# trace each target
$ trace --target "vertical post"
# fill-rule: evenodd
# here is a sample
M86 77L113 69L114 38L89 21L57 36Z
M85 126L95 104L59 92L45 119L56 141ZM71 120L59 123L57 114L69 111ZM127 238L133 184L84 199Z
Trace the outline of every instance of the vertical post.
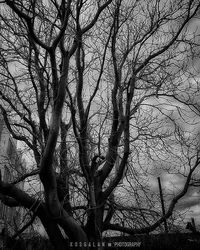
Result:
M193 226L193 231L195 234L196 230L196 227L194 218L191 218L192 228Z
M158 179L158 183L159 187L160 197L162 207L162 211L164 217L165 215L165 209L163 196L161 182L160 177L156 178ZM165 217L164 222L165 231L167 234L168 230L167 221Z

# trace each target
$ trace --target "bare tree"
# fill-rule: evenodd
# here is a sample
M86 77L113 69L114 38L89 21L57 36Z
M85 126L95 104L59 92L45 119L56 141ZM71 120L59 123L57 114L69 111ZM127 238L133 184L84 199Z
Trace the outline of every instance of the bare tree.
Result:
M133 215L137 211L151 213L152 220L145 218L142 227L138 228L137 221L126 226L114 224L113 195L121 184L126 171L139 172L138 167L147 159L164 154L163 148L156 152L155 145L167 144L167 138L174 135L166 133L165 126L159 119L158 109L155 103L156 98L173 95L176 88L181 88L181 83L177 80L181 75L183 68L182 59L187 50L188 23L198 15L200 4L196 0L173 1L125 1L121 0L95 1L90 0L64 1L16 1L6 0L1 2L1 46L0 50L1 62L0 94L2 99L0 106L6 125L12 136L19 141L27 149L35 167L13 183L0 182L0 191L2 195L18 205L30 209L39 217L50 239L57 249L66 249L66 237L71 241L100 241L105 230L116 230L132 234L152 231L162 223L165 218L141 207L131 210ZM38 200L16 187L16 183L38 173L44 189L44 200ZM170 217L177 202L187 191L191 177L200 162L198 156L188 174L183 190L173 200L165 216ZM132 173L130 183L135 181L136 175ZM130 210L122 207L117 210ZM145 187L141 180L141 189ZM64 231L62 235L60 228Z

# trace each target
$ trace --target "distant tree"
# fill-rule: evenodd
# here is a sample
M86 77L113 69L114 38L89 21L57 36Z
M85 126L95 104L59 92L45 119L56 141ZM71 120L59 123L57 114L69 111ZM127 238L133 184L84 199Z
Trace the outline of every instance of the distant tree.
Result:
M11 183L0 182L0 194L7 198L7 206L11 202L29 209L39 218L56 249L66 249L65 237L74 242L101 241L103 231L112 230L132 234L150 232L160 226L165 218L154 209L153 194L151 200L148 192L151 185L146 179L153 163L165 158L167 152L173 161L173 154L179 158L179 151L173 152L174 148L169 146L171 139L179 145L177 126L167 126L166 119L175 124L169 112L173 107L179 110L180 106L174 104L174 100L178 101L177 96L184 85L182 79L185 55L188 55L196 33L190 33L188 26L199 13L200 3L194 0L139 1L111 0L86 1L78 0L74 1L68 0L30 1L7 0L1 1L0 28L0 69L0 89L1 101L0 106L5 123L13 138L17 139L26 150L32 165L27 165L27 171L17 180ZM199 153L197 149L195 157L189 155L189 165L185 183L180 193L173 198L165 217L170 218L177 201L185 195L188 189L192 175L199 164ZM14 184L38 174L44 189L44 200L17 188ZM122 204L119 198L122 185L128 191L125 196L132 190L134 205ZM122 210L127 219L121 216ZM186 147L182 143L180 148Z

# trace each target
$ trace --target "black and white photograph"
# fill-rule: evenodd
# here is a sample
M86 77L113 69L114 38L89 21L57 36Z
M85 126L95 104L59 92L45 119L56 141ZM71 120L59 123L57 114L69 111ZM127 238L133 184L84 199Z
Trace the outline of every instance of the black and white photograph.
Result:
M195 0L0 0L0 250L180 250L200 250L200 0Z

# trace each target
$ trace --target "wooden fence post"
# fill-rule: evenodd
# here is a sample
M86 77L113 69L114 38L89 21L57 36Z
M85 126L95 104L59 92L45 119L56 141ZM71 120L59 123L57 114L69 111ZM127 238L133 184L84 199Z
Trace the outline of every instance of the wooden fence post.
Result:
M163 195L161 183L160 177L156 178L158 179L159 190L161 203L162 207L162 213L164 217L165 215L165 209ZM164 222L165 232L168 233L168 230L167 221L165 217Z

